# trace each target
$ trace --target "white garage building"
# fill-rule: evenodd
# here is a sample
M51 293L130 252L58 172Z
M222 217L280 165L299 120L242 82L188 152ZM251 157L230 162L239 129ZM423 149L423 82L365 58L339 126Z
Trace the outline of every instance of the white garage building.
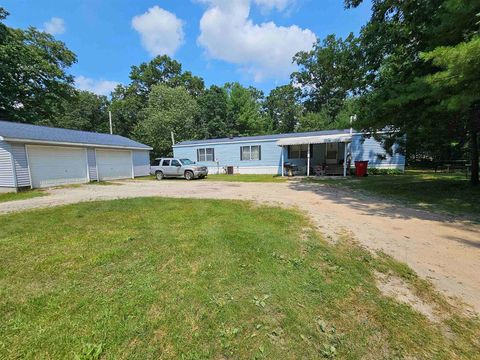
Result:
M118 135L114 135L40 126L4 121L0 121L0 192L15 191L20 188L27 187L35 188L107 180L130 178L149 175L150 166L149 151L153 149L148 146Z

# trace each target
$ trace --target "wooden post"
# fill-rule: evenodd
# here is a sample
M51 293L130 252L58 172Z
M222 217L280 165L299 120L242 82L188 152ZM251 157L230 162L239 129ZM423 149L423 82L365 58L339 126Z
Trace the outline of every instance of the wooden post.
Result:
M311 176L310 175L310 144L307 144L308 148L307 153L307 177Z

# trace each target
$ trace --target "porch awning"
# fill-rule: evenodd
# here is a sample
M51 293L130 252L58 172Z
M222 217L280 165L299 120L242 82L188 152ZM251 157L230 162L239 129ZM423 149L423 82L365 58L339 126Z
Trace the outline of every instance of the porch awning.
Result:
M351 134L336 134L332 135L324 135L305 137L296 137L279 139L276 143L278 146L293 145L313 144L342 142L344 143L351 142L352 136Z

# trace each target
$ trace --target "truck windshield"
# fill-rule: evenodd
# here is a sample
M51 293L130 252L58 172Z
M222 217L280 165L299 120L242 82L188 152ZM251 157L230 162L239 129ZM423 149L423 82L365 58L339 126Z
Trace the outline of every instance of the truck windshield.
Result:
M187 166L185 165L190 165L195 164L195 162L190 160L191 159L180 159L180 161L183 165Z

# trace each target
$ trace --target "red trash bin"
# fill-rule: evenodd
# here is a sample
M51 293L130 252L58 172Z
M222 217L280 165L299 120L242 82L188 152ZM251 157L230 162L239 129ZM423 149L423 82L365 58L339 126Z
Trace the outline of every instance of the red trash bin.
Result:
M370 161L355 161L355 175L358 177L367 176L368 162Z

